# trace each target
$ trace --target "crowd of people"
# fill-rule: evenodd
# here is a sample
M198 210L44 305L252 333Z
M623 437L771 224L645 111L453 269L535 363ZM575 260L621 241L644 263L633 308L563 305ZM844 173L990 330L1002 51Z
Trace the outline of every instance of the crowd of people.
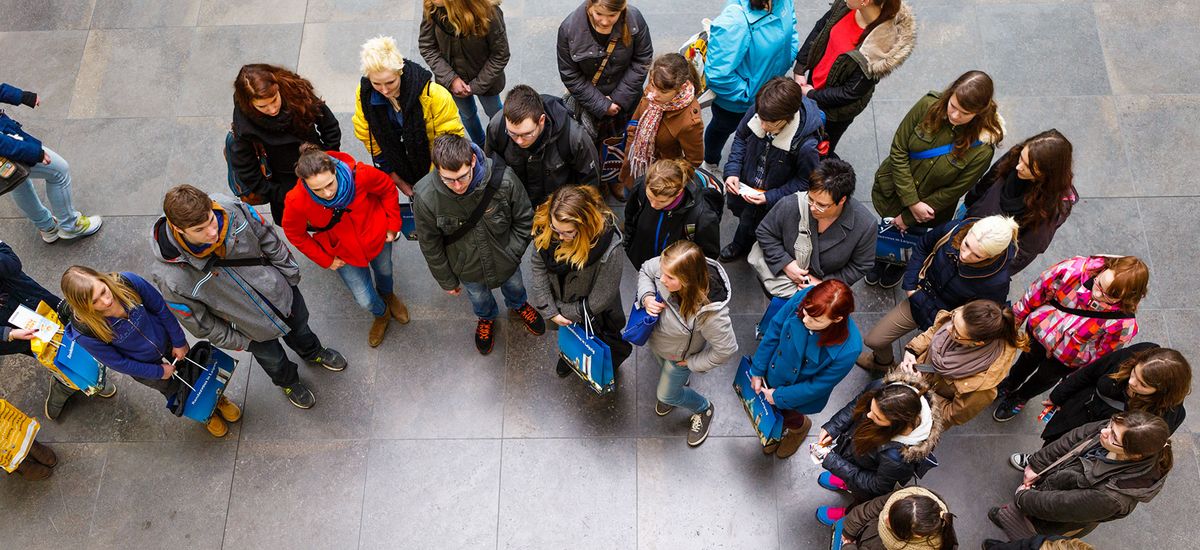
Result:
M701 60L675 52L656 55L647 21L626 0L584 0L560 25L555 49L566 96L547 95L521 83L504 93L510 52L502 9L496 0L424 0L418 48L428 68L402 54L391 36L363 43L352 128L372 158L360 160L342 152L339 122L308 80L288 69L264 64L244 65L233 83L234 111L226 148L233 196L182 184L167 190L152 232L153 265L144 273L109 273L100 266L67 266L56 293L25 274L15 250L0 242L0 316L43 302L63 312L66 333L107 368L170 396L179 391L176 365L191 349L185 332L220 349L248 351L292 404L306 410L318 400L282 344L312 366L341 372L348 361L311 330L295 250L317 266L337 272L356 303L373 317L366 344L380 346L392 322L409 323L401 282L393 277L393 247L410 212L419 251L438 286L451 296L465 296L478 320L472 338L480 355L492 352L500 309L493 291L499 288L508 313L533 335L585 323L609 349L618 373L634 347L622 337L629 303L658 319L646 345L661 366L655 413L687 412L689 446L704 443L715 414L713 402L689 386L690 375L727 367L740 356L728 306L734 288L723 264L747 261L773 308L760 324L761 340L749 355L751 388L783 415L782 437L764 443L762 452L786 459L799 451L836 388L857 364L874 379L818 429L809 450L823 468L818 485L847 497L843 505L818 507L817 519L839 530L842 549L957 548L953 510L936 491L914 483L934 466L941 436L991 407L993 421L1008 422L1044 393L1042 449L1014 449L1016 495L987 514L1007 538L984 541L984 548L1091 548L1077 538L1155 498L1171 471L1171 434L1182 424L1192 371L1180 352L1149 343L1128 345L1138 332L1137 309L1149 286L1149 267L1138 257L1095 255L1058 259L1010 304L1011 279L1046 250L1078 199L1072 180L1072 144L1053 128L1017 142L992 162L1006 135L991 76L975 69L917 100L899 124L881 165L857 168L837 157L839 139L870 101L876 85L900 67L914 50L916 16L904 0L835 0L806 35L798 31L793 0L731 0L712 22ZM28 167L28 178L44 180L51 208L41 205L29 179L12 188L13 198L47 243L93 236L103 220L73 210L69 165L7 115L0 113L0 156ZM906 295L872 327L856 326L854 284L900 287ZM58 458L38 442L15 472L31 480L50 476ZM242 417L239 406L222 396L205 428L217 438ZM55 420L78 390L52 376L43 414ZM32 330L5 327L2 353L31 355ZM37 94L4 84L0 101L35 108ZM857 170L874 170L870 207L856 200ZM620 282L627 262L637 273L636 295L623 295ZM737 220L724 245L719 223L726 208ZM900 255L885 252L884 239L906 242ZM625 152L619 171L608 169L614 147ZM111 398L117 387L110 377L94 396ZM567 378L573 366L560 356L555 374ZM529 287L520 268L528 251Z

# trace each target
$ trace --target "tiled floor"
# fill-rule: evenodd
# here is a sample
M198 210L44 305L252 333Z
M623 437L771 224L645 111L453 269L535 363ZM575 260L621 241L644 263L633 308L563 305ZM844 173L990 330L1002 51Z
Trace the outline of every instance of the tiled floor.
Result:
M0 546L7 548L470 548L817 549L830 535L811 515L816 506L838 501L814 483L819 470L803 456L787 461L762 456L730 387L731 366L696 378L693 386L713 399L718 411L710 440L696 450L685 446L686 415L652 415L658 371L644 350L622 367L618 392L600 399L552 373L555 343L503 322L494 354L480 358L471 347L472 316L464 299L445 296L431 279L414 243L401 243L396 250L399 285L414 318L375 350L364 345L369 320L336 277L301 259L315 330L350 359L346 372L307 371L319 404L307 412L290 407L246 354L228 393L245 408L245 419L223 440L215 441L199 426L165 414L158 394L125 379L115 400L76 400L59 421L45 421L42 435L63 457L54 479L43 483L0 479ZM0 237L18 250L29 273L53 289L63 269L74 262L109 270L143 270L151 260L147 235L166 187L186 181L216 192L226 187L220 149L231 110L231 80L240 64L257 60L285 64L311 79L348 130L361 41L379 33L395 35L406 54L416 57L417 0L0 0L0 80L41 93L41 108L8 110L72 163L78 207L107 216L102 234L81 242L44 245L8 199L0 199ZM1065 256L1090 253L1138 254L1152 265L1152 292L1140 313L1143 338L1200 356L1200 300L1194 290L1200 203L1192 176L1200 166L1200 100L1196 58L1162 45L1196 43L1198 2L1127 0L912 0L920 28L917 49L907 65L880 85L873 104L846 134L841 153L859 168L859 198L868 198L871 177L899 119L920 95L975 67L993 73L1010 133L1005 145L1052 126L1075 142L1077 185L1084 198L1049 250L1014 282L1022 290L1040 269ZM1035 414L1001 426L985 416L948 434L937 450L942 464L922 482L949 498L966 549L997 533L983 513L1009 496L1019 476L1005 464L1008 453L1038 445ZM1197 448L1200 423L1195 414L1175 437L1176 466L1163 494L1121 522L1103 526L1088 538L1102 548L1195 547L1192 526L1178 519L1200 488ZM553 55L555 29L576 0L508 0L503 3L514 53L507 81L560 93ZM642 0L659 52L676 46L724 3L718 0ZM0 362L0 395L39 417L48 375L29 359L6 358ZM729 268L736 285L733 313L743 351L753 351L752 327L765 304L745 264ZM895 293L859 287L857 321L865 330L897 300ZM866 377L857 371L837 389L830 410L854 396ZM804 1L796 9L804 33L826 2ZM363 159L363 147L347 130L342 148Z

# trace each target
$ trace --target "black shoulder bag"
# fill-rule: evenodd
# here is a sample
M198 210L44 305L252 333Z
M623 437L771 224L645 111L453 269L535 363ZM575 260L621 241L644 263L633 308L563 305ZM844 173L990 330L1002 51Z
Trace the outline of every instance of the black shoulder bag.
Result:
M447 248L462 238L476 226L499 189L506 167L499 155L493 155L493 164L491 174L481 200L469 217L460 227L451 234L443 236L443 246Z

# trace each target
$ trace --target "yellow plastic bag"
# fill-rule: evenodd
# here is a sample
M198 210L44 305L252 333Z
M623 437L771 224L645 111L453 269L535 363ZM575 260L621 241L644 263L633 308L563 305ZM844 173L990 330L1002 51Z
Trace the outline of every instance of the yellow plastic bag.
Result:
M0 467L10 473L16 470L28 453L40 428L40 424L4 399L0 399Z
M63 330L63 325L59 320L57 312L42 300L37 307L36 312L57 324L59 328L51 343L35 338L30 341L31 348L40 363L48 369L59 381L72 390L79 390L81 389L68 378L54 362L61 341ZM90 395L95 392L89 392L85 390L85 394Z

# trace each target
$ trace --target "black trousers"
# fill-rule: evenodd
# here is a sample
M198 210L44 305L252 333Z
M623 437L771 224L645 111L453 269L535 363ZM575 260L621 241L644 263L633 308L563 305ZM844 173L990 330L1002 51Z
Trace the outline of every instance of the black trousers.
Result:
M323 348L319 339L308 326L309 313L302 295L297 287L292 287L293 297L291 316L281 317L290 330L281 339L301 357L307 360L315 358ZM248 349L276 386L285 387L299 382L296 363L288 358L279 338L264 342L251 342Z
M759 205L748 203L739 195L726 192L726 204L731 213L738 217L738 224L731 242L744 253L749 251L750 247L755 243L756 239L755 233L758 226L769 211L769 205Z
M853 121L854 119L852 118L847 120L841 120L837 121L831 120L827 120L825 124L825 129L829 142L829 153L833 154L841 138Z
M1027 401L1050 389L1062 379L1074 370L1048 355L1046 348L1034 338L1030 337L1030 351L1022 353L1012 367L1008 376L999 386L1000 390L1022 401Z

